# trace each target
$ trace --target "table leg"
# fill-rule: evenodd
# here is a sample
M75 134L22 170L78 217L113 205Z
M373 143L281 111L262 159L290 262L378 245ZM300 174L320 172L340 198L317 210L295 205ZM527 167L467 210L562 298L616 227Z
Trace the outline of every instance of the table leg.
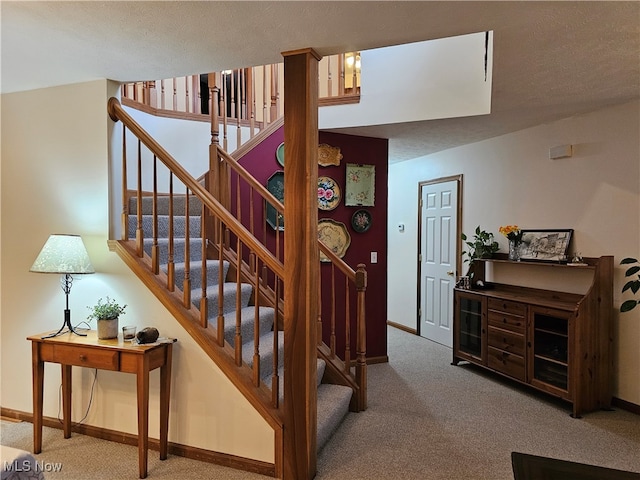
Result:
M138 439L139 461L139 476L142 480L147 477L148 432L148 414L149 392L149 363L147 355L141 355L138 360L137 375L137 393L138 415Z
M71 404L72 390L71 365L67 365L61 364L62 376L62 392L63 414L63 426L64 438L71 438Z
M168 426L170 395L171 374L172 356L172 344L168 344L165 350L165 362L160 371L160 444L159 448L161 461L167 459L168 441Z
M39 343L32 341L32 382L33 404L33 417L34 439L34 454L41 454L42 446L43 407L43 391L44 369L44 362L40 359Z

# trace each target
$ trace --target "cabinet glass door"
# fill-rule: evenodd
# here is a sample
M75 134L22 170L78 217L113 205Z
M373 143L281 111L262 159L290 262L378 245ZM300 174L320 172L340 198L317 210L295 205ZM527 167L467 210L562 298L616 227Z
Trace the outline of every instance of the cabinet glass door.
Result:
M568 384L568 323L567 319L534 312L533 317L534 353L533 378L539 381L563 390L567 390Z
M481 357L482 349L482 301L465 297L461 297L459 307L460 328L459 333L459 349L460 351L476 357Z

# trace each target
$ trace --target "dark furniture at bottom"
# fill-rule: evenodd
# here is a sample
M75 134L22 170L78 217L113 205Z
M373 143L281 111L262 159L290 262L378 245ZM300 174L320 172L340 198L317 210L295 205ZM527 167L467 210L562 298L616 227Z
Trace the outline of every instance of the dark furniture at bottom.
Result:
M626 471L579 463L532 455L516 452L512 452L512 465L514 476L514 480L640 480L640 474Z

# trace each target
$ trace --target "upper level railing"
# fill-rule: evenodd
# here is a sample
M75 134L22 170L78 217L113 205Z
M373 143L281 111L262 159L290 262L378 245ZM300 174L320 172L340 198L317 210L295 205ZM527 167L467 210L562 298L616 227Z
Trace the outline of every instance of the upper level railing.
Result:
M164 79L124 84L121 91L122 103L149 111L157 115L201 121L209 121L213 108L221 124L221 147L228 152L228 137L231 127L235 127L236 148L282 116L283 108L283 63ZM360 52L350 52L344 54L329 56L322 59L319 65L319 106L360 102ZM217 100L213 100L213 90L216 86L219 90Z

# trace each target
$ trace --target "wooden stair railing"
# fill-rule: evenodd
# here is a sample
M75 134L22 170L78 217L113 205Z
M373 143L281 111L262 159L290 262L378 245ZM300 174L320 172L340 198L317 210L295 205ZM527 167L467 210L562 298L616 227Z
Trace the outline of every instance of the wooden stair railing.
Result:
M260 345L255 344L252 366L242 362L242 342L226 343L224 336L223 295L218 296L217 324L209 328L206 298L211 292L207 290L207 261L211 262L210 252L221 252L229 249L229 239L233 236L236 250L248 258L247 267L236 269L236 283L243 281L242 272L255 291L256 298L269 299L268 290L280 295L284 269L282 262L275 257L141 127L130 117L114 97L108 101L108 111L112 120L123 122L123 181L122 241L112 242L112 248L122 255L132 268L184 327L273 428L281 431L284 423L277 380L279 376L277 357L272 363L272 374L275 379L269 389L260 380L260 368L261 356ZM167 221L169 225L168 263L167 272L159 270L159 249L157 233L158 215L156 209L157 199L163 196L168 197L169 213ZM213 218L218 232L217 244L213 245L210 240L198 241L192 238L188 220L190 216ZM175 288L174 269L178 252L178 239L175 233L174 216L185 215L183 248L184 276L181 291ZM192 303L191 250L201 249L201 301L197 307ZM135 178L136 190L135 239L128 239L129 221L129 200L132 195L127 185L129 178ZM152 198L152 238L145 238L143 225L142 204L144 197ZM127 156L127 130L137 137L136 160L129 163ZM274 351L278 351L278 339L283 337L277 313L273 329ZM220 264L219 272L223 271L222 264L229 256L217 255L212 258ZM159 193L158 183L166 180L168 193ZM254 336L260 337L260 322L254 321ZM195 198L200 206L197 212L191 212ZM153 272L152 281L148 274L142 275L143 271ZM240 319L237 311L235 321L239 325ZM178 202L183 210L177 211ZM145 179L145 172L152 178ZM162 165L167 168L160 171Z

